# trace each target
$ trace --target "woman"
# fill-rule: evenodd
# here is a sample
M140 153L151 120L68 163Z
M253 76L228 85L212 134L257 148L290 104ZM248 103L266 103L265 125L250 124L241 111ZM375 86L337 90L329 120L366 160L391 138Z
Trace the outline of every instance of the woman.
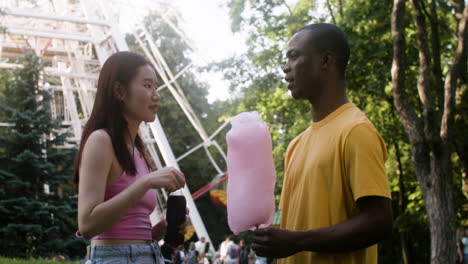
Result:
M112 55L104 64L100 73L95 101L92 112L82 134L80 148L75 161L73 179L78 189L78 221L79 231L85 239L92 239L88 263L125 263L129 260L138 263L163 263L157 242L165 232L165 226L163 222L152 228L149 216L156 206L156 189L161 187L171 192L185 186L185 176L174 168L165 168L152 172L146 149L137 131L141 123L154 121L161 97L157 91L157 80L155 71L149 62L142 56L131 52L119 52Z

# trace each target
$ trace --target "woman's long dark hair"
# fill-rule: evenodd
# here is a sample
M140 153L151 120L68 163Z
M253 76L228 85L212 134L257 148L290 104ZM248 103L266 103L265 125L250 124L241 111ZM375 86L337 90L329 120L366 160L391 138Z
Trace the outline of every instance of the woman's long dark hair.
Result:
M108 58L104 64L99 75L97 91L92 112L83 130L79 150L75 159L72 180L76 187L78 187L79 179L79 170L83 149L90 134L95 131L104 128L111 138L114 151L118 161L122 167L124 171L131 175L135 175L137 172L132 155L129 150L125 141L125 135L128 134L128 126L123 114L124 103L117 98L114 89L115 84L120 83L127 90L130 82L137 74L138 69L142 66L152 64L141 55L131 52L117 52ZM146 149L141 138L137 135L134 143L139 152L144 156L147 164L151 167L146 154Z

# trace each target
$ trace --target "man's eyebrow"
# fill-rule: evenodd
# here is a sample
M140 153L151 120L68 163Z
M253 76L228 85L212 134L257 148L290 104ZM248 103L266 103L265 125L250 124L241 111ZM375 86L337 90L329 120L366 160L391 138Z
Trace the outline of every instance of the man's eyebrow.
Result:
M286 55L287 57L291 56L291 53L301 53L296 49L291 49L287 51Z

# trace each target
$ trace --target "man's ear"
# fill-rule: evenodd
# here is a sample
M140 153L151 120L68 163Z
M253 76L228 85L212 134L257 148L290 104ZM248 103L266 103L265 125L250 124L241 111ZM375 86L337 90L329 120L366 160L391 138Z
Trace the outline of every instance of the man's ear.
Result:
M123 86L120 82L115 82L114 85L113 90L115 98L116 98L120 101L124 101L123 100L125 96L125 90Z
M336 59L334 54L328 51L326 51L322 54L321 59L321 69L324 70L331 69L329 68L333 66L332 65L336 64Z

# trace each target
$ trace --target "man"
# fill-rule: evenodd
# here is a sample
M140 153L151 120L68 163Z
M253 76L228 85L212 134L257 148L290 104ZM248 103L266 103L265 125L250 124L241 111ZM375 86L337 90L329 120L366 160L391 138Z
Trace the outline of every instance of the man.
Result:
M185 255L184 246L182 245L180 245L175 252L176 254L174 262L176 264L181 264L185 263Z
M239 241L239 264L247 264L249 263L250 247L247 245L246 245L244 240L243 239Z
M230 244L231 240L229 236L221 243L220 248L220 259L222 263L224 263L227 255L228 249L228 245Z
M232 237L230 237L229 240L230 240L227 246L227 253L225 258L224 261L225 264L238 264L239 260L239 249L237 244L235 243L234 242Z
M195 248L197 252L198 250L199 255L203 256L204 258L205 250L205 237L200 237L200 240L195 243Z
M392 219L390 193L384 165L387 155L384 142L372 124L356 106L348 101L345 92L345 71L349 56L349 48L346 38L339 28L333 25L321 23L307 26L299 30L289 42L287 53L287 62L283 69L288 86L294 99L306 99L312 104L312 124L289 144L285 159L285 173L280 205L282 216L280 228L270 228L260 229L254 232L252 247L258 255L278 258L280 264L327 263L377 263L377 243L391 233Z
M195 248L195 245L192 241L189 246L189 250L187 256L187 264L197 264L198 262L198 253Z

